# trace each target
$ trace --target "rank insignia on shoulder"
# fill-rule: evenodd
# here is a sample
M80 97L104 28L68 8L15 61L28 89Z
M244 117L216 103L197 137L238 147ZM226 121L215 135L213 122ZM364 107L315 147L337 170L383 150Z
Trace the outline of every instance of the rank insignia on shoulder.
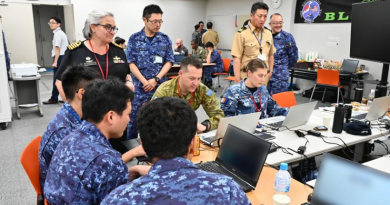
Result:
M210 89L209 89L206 94L207 96L211 97L213 93L214 92Z
M122 49L122 47L116 43L115 42L111 42L112 44Z
M81 45L82 42L80 41L72 43L71 44L67 46L68 50L73 50L77 48Z

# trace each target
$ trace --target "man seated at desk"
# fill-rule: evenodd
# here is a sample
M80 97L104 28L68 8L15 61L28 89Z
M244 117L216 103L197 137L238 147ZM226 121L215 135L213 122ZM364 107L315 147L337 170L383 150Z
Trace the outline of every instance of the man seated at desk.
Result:
M214 49L214 47L213 43L209 42L208 41L205 45L207 53L206 62L209 63L214 63L217 65L213 66L208 66L203 68L205 77L206 80L205 85L211 88L212 86L212 73L222 73L224 68L223 63L221 56L218 52L218 51Z
M164 96L173 97L177 97L184 100L188 102L194 110L197 110L201 104L207 114L210 118L198 124L197 128L198 133L205 132L212 130L217 128L220 118L224 117L224 114L216 97L214 92L206 86L200 82L202 75L202 63L200 59L194 56L190 56L183 59L179 72L177 77L160 85L151 99L153 100Z
M108 139L121 137L127 126L131 109L131 104L134 94L124 83L115 78L110 78L106 80L99 80L91 83L83 94L82 105L83 118L85 119L77 130L63 139L58 146L52 158L47 175L44 188L44 196L47 200L49 204L100 204L104 197L108 194L115 188L125 183L129 182L129 172L127 167L121 158L121 154L112 148Z
M288 108L282 108L273 100L268 91L264 83L269 71L265 62L259 59L254 59L250 61L246 67L247 77L240 82L229 87L225 93L221 101L221 106L226 116L234 116L243 114L247 114L257 112L261 112L261 119L282 115L286 116L289 110Z
M197 117L190 105L186 102L178 98L166 97L162 97L154 100L148 103L141 108L138 118L138 126L142 144L146 152L153 164L151 167L147 166L136 166L130 170L131 175L145 175L131 182L115 189L102 201L102 205L115 204L119 205L132 204L229 204L251 204L243 191L232 178L224 175L207 172L201 170L190 161L194 153L196 140L197 122Z
M202 60L205 60L206 58L206 53L203 47L200 47L197 41L193 39L191 42L192 51L192 55L195 55Z
M188 56L188 50L183 44L183 40L179 38L180 39L177 39L175 43L176 45L175 50L173 50L181 55Z
M42 136L39 148L39 164L40 174L39 178L42 189L43 188L49 166L53 155L59 143L67 136L79 128L82 122L81 120L82 114L81 101L86 87L93 81L97 79L101 79L100 73L95 70L88 67L80 66L72 66L65 71L62 76L62 83L64 92L66 97L66 101L62 107L51 121Z

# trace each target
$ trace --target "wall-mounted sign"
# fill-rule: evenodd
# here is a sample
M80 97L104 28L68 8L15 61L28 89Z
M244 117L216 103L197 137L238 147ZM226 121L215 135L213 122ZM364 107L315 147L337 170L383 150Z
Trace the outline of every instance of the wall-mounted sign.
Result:
M351 21L351 14L352 4L355 3L367 2L376 1L381 1L379 0L297 0L296 10L295 15L295 23L342 23Z

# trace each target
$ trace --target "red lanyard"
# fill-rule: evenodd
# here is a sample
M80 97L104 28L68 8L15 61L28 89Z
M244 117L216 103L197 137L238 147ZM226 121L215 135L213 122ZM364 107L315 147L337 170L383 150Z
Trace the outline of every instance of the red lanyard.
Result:
M179 97L181 97L179 85L179 78L177 78L177 90ZM191 96L191 98L189 104L192 105L193 97L194 93L192 91Z
M108 75L108 63L109 65L108 60L108 47L106 44L106 75L105 77L101 66L97 58L92 45L89 39L89 43L91 47L93 53L96 61L98 65L102 75L103 79L107 79Z
M252 95L250 93L250 97L252 100L254 105L257 112L262 111L261 98L260 91L258 91L259 99L260 109L258 108L254 99Z

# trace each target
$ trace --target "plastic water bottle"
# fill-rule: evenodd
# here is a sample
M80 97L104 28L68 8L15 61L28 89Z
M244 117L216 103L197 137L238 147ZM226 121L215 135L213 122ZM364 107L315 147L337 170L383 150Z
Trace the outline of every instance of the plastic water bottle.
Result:
M368 99L367 105L370 107L374 99L375 95L375 89L371 89L371 93L369 94Z
M288 193L290 189L290 185L291 177L288 171L288 164L286 163L281 163L280 169L277 173L275 177L274 190L275 188L275 194L286 194Z

